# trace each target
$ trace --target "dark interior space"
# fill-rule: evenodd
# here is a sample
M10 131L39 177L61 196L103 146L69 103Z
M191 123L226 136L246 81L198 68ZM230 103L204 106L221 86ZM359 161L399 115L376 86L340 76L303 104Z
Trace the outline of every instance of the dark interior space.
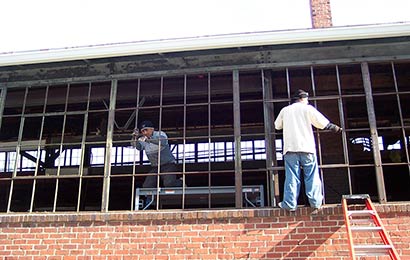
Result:
M280 197L284 179L281 140L281 132L266 132L281 108L288 104L291 93L300 87L311 93L310 102L331 120L345 129L345 135L337 136L322 130L315 130L326 203L339 203L342 195L349 193L367 193L377 198L376 174L367 103L360 64L304 66L266 70L239 70L239 81L235 82L233 71L162 76L119 80L116 85L109 81L14 88L9 89L6 95L0 134L0 212L101 210L104 188L104 172L110 168L109 210L133 210L136 189L141 188L144 177L150 168L147 158L130 146L131 132L141 120L151 120L157 128L167 133L170 145L178 165L177 178L183 178L187 187L202 187L235 186L235 152L239 153L241 163L242 185L262 186L265 206L269 205L271 173L278 175ZM410 109L406 104L410 103L409 62L369 64L381 160L388 200L393 201L410 200L407 189L409 183L409 145ZM235 207L235 195L205 194L201 195L185 194L184 200L181 196L162 196L160 208L182 208L194 208ZM267 162L266 136L273 136L273 169ZM235 150L235 127L239 127L241 150ZM233 85L239 84L239 104L235 103ZM107 145L113 146L110 152L111 163L107 165ZM111 123L113 131L112 136L107 132ZM116 104L111 107L113 92ZM235 115L239 116L240 122L236 124ZM302 195L298 203L305 203ZM245 201L244 206L253 206Z

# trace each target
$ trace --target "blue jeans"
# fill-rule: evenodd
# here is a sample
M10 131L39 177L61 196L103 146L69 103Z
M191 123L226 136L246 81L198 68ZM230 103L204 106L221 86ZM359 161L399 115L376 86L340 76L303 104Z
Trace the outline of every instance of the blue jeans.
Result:
M303 169L304 175L304 180L306 195L312 208L319 208L322 204L323 199L322 190L322 183L319 174L318 166L315 154L302 152L288 152L284 155L285 171L285 175L286 175L284 187L284 193L282 205L285 209L293 210L297 208L297 200L299 195L301 183L301 168Z

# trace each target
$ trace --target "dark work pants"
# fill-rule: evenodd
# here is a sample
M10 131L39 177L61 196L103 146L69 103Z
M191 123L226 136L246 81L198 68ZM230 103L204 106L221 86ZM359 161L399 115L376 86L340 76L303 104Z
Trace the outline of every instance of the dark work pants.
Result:
M177 179L175 174L166 174L164 175L160 175L160 178L163 183L164 187L181 187L182 185L182 180L178 179ZM152 188L157 187L157 177L156 175L146 176L144 183L143 184L143 188ZM177 172L178 170L175 163L171 163L169 164L165 164L160 166L160 171L161 173L172 172ZM158 173L158 166L156 167L152 167L149 173Z

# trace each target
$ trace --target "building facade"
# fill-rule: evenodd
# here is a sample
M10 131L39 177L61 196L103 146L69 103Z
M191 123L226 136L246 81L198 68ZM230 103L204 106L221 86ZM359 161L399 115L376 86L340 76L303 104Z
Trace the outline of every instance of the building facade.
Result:
M281 196L284 171L282 156L282 133L274 130L273 122L280 109L288 104L293 91L302 87L311 94L311 103L345 130L341 136L325 131L315 131L326 204L339 203L343 194L369 193L373 198L381 202L410 200L407 187L410 182L409 138L410 66L408 24L303 30L199 39L182 42L160 42L144 43L145 53L138 53L141 43L131 46L113 46L96 50L96 56L90 56L91 50L81 50L50 60L42 59L42 53L29 55L18 60L4 59L0 71L0 143L0 212L133 210L137 208L136 195L150 166L146 156L130 146L131 133L141 120L152 120L157 129L167 133L170 146L179 166L177 174L188 187L171 202L158 203L157 208L196 208L274 206ZM249 201L241 191L245 187L260 187L263 195ZM229 187L230 193L224 196L211 191L216 187ZM207 187L209 191L199 195L189 191L195 187ZM125 52L133 48L134 54ZM43 57L54 57L48 53Z

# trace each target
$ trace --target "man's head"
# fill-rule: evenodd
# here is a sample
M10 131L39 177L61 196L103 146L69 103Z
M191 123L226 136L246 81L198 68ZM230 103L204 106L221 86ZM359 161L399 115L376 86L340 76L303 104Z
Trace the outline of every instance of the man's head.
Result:
M154 126L152 122L150 121L142 121L140 125L140 130L143 135L147 137L151 137L154 131Z
M309 93L301 89L298 89L294 94L292 98L295 102L299 102L306 103L307 105L308 101Z

